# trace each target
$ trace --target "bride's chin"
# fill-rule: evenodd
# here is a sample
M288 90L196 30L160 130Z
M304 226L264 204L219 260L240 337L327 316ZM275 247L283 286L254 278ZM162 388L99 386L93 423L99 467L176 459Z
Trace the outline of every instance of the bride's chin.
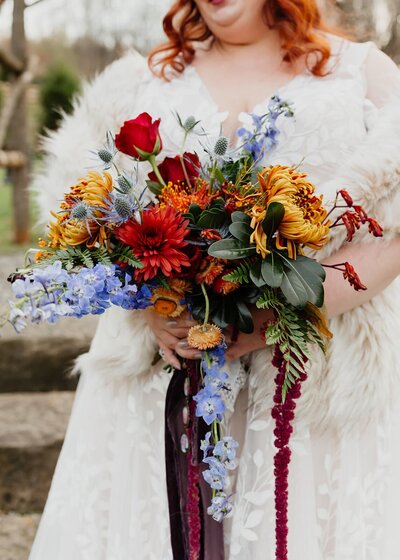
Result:
M229 27L235 24L241 17L245 8L243 0L198 0L198 4L201 9L203 16L209 24L211 26Z

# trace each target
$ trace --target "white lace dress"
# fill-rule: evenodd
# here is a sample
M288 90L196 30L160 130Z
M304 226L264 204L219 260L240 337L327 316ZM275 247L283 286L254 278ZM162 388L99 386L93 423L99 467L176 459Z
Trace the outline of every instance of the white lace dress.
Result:
M118 368L106 363L97 371L89 362L83 369L68 430L30 560L171 560L164 466L164 401L169 378L160 364L152 368L146 363L131 375L118 376ZM322 376L311 374L304 391L319 383L317 404L305 405L299 412L292 442L293 458L290 470L289 560L398 560L400 553L400 474L400 384L392 383L390 404L375 411L374 390L363 385L361 399L370 399L371 408L364 406L358 414L350 390L332 392ZM367 81L366 61L374 45L352 43L332 38L334 54L331 74L321 80L305 72L280 89L280 96L294 103L295 119L280 119L281 134L279 144L269 156L269 162L285 164L301 163L321 192L329 191L330 182L366 136L366 124L377 109L366 99ZM274 560L274 536L273 423L270 417L274 370L269 366L271 352L266 350L252 355L250 373L237 397L229 428L240 441L241 451L239 466L232 481L235 505L234 515L225 524L226 560ZM148 76L141 84L129 110L131 118L143 110L162 119L161 132L165 148L162 156L178 153L183 138L172 112L176 111L184 118L193 114L211 134L218 136L227 114L219 110L195 70L189 66L183 75L167 83ZM397 311L383 315L379 298L368 306L369 325L364 336L359 329L363 315L352 314L350 324L339 318L330 324L337 339L331 353L333 358L354 342L368 357L365 362L354 360L345 372L343 359L337 372L350 380L400 368L399 349L391 347L383 367L381 340L400 330ZM114 310L102 318L92 351L107 354L107 345L125 345L127 355L139 332L126 323L127 311ZM200 150L198 137L192 137L187 148ZM267 98L253 109L260 114L266 111ZM346 339L349 328L354 334L354 341ZM249 117L242 113L240 117L245 127ZM400 286L396 284L388 288L393 294Z

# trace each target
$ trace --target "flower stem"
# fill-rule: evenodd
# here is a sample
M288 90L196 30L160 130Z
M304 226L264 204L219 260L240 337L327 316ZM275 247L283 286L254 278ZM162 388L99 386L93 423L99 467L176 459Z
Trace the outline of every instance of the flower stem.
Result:
M157 178L161 185L166 186L166 184L164 180L161 175L157 165L156 162L155 156L153 155L154 154L150 155L148 160Z
M204 283L201 283L201 288L204 296L205 302L205 315L203 325L206 325L209 321L210 308L210 304L209 300L205 287Z
M215 174L217 166L217 162L214 162L212 168L211 167L210 180L209 184L210 186L210 191L212 191L215 179Z
M190 187L192 186L190 180L189 175L188 175L184 159L183 154L180 155L180 160L181 164L188 187Z

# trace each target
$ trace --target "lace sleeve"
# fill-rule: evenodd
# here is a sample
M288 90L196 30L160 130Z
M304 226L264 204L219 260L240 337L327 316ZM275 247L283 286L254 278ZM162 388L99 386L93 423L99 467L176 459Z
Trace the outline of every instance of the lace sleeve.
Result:
M400 71L396 64L384 53L371 43L366 62L367 97L375 106L379 108L396 99L400 102Z

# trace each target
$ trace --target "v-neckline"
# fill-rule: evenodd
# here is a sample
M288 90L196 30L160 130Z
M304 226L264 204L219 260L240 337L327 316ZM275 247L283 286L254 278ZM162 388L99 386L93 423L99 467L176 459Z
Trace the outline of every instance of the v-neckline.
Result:
M275 96L282 96L286 90L290 89L292 86L305 79L308 79L313 76L309 70L305 69L296 75L285 83L280 86L273 92L255 104L250 112L244 111L239 112L236 117L236 121L237 127L235 133L240 127L241 122L240 119L241 115L255 113L259 107L265 105ZM214 108L216 113L221 116L221 124L225 121L230 114L230 111L222 109L216 101L209 88L193 64L189 64L185 69L185 72L190 71L210 103ZM231 142L235 140L234 138L230 138Z

